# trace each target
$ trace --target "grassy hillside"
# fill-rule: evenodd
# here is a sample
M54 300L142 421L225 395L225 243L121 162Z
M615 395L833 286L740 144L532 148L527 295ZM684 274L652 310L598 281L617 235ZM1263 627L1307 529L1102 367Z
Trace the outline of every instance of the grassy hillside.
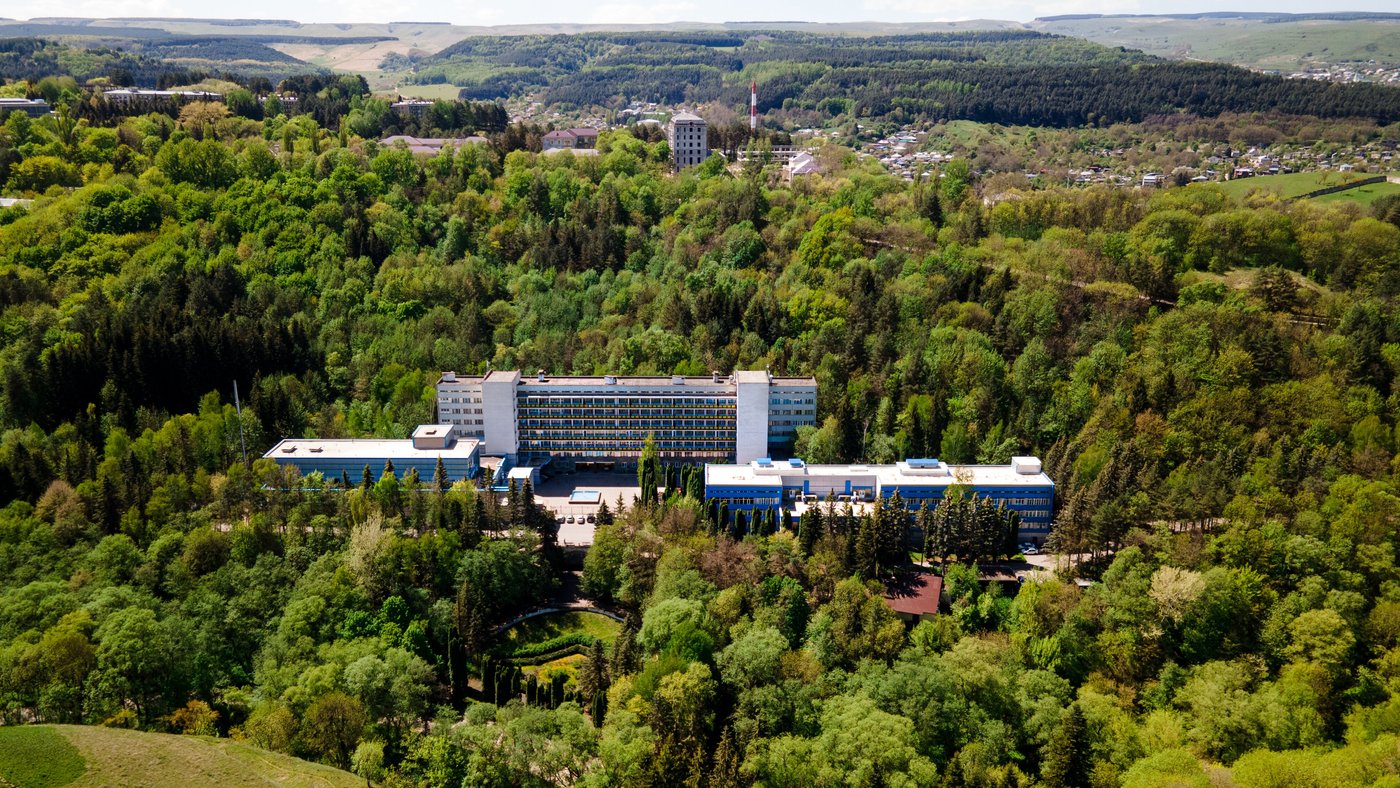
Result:
M150 733L99 727L58 725L0 728L0 778L21 787L139 785L153 787L252 785L303 786L360 786L361 780L350 773L225 739Z
M1111 46L1125 46L1165 57L1219 61L1256 68L1290 72L1321 64L1364 63L1373 60L1380 64L1400 65L1400 19L1345 19L1293 18L1267 22L1252 18L1137 16L1097 16L1093 17L1038 20L1030 25L1038 30L1085 38Z

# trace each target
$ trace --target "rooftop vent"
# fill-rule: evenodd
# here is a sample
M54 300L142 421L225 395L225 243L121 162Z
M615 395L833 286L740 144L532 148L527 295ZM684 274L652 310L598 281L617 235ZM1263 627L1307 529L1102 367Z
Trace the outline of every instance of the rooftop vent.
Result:
M281 448L282 453L287 454L293 453L296 449L296 445L288 445Z
M712 383L720 383L720 372L717 370L712 370Z
M684 385L684 376L680 375L671 375L671 381L672 385Z
M309 449L310 452L315 453L321 453L325 450L323 447L315 446Z
M544 368L537 369L537 381L541 383L546 382L546 374Z
M442 374L442 378L443 382L456 382L456 375L455 371L447 371Z
M616 377L612 375L608 375L604 377L604 385L616 385L617 381Z
M1039 458L1033 457L1013 457L1011 460L1012 467L1015 472L1019 474L1032 475L1038 474L1042 472L1042 464Z

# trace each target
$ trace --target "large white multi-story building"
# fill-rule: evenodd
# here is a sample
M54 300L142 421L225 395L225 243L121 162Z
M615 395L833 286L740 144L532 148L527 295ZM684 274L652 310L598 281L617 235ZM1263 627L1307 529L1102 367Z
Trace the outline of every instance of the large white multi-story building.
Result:
M731 375L650 377L521 375L520 371L493 371L479 378L444 372L437 385L438 419L453 426L459 436L481 440L483 454L535 461L545 457L590 462L630 462L638 458L649 435L663 459L704 462L745 462L790 451L798 426L816 424L816 382L812 378L777 378L765 371L736 371Z
M709 156L707 124L701 117L688 112L681 111L672 116L668 129L668 142L670 146L675 169L679 170L703 163Z

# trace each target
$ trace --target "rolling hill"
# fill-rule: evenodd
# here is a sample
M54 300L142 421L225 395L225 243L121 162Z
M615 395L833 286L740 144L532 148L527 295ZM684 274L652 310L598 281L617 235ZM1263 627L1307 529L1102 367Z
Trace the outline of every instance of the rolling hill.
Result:
M252 785L354 788L364 781L350 773L226 739L151 733L91 726L47 725L0 727L0 783L39 788L69 786L143 785L153 788L196 786Z
M1028 25L1033 29L1088 39L1108 46L1122 46L1169 58L1226 62L1251 68L1291 72L1324 65L1374 62L1383 66L1400 66L1400 14L1271 14L1215 13L1187 15L1078 15L1038 19Z

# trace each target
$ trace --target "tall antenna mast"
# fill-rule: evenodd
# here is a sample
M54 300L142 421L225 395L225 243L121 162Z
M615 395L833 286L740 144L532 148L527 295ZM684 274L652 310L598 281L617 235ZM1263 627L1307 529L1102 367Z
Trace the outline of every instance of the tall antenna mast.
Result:
M757 84L755 78L751 85L750 123L751 132L756 132L757 128Z
M233 382L233 389L235 400L236 413L238 418L239 425L240 445L243 463L247 467L248 463L244 433L244 428L241 413L241 406L236 379Z

